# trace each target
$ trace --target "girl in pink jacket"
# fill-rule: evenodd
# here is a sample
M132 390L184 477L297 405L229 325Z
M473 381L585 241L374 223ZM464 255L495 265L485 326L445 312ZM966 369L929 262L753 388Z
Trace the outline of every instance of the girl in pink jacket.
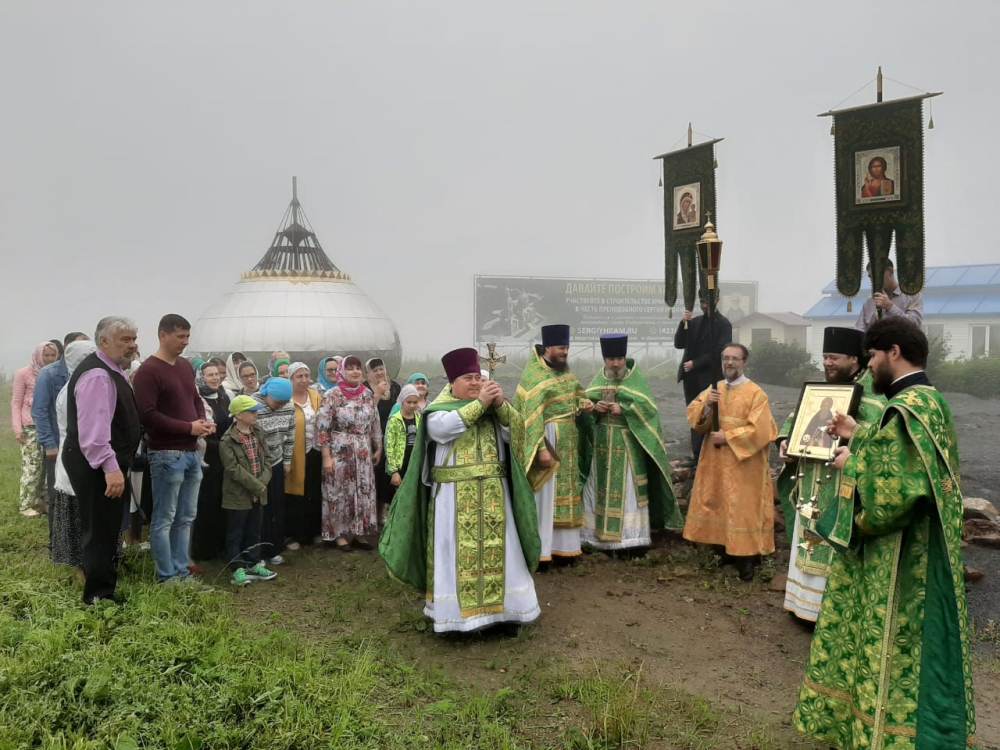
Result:
M23 516L31 517L39 515L39 508L44 506L45 498L43 454L37 439L31 412L35 385L39 371L46 365L56 361L60 355L57 347L51 341L45 341L35 348L29 365L16 371L14 376L11 401L11 414L12 426L16 440L21 444L22 467L20 485L20 511Z

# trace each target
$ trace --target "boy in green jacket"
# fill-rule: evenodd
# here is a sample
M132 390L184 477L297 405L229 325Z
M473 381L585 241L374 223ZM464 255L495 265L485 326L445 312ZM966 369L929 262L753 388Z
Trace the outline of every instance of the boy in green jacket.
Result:
M256 580L272 580L278 575L265 567L260 560L262 509L267 502L267 488L271 475L271 467L267 459L264 432L255 422L260 404L250 396L239 395L230 402L229 411L234 419L233 424L220 440L219 452L224 471L222 498L222 506L226 513L226 551L230 564L235 568L231 581L235 586L244 586Z

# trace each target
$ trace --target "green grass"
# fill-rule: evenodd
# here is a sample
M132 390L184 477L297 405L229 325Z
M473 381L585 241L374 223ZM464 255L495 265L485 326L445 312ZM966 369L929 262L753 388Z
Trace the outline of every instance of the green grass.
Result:
M159 586L154 583L148 556L130 559L120 585L128 604L84 607L71 573L48 562L43 521L23 519L16 512L18 449L7 429L0 436L0 750L35 747L72 750L167 748L171 750L359 748L438 748L502 750L517 748L675 748L681 750L783 749L807 746L758 719L644 678L642 664L569 666L563 657L541 655L531 668L497 688L487 687L475 676L462 679L422 661L420 653L400 653L392 632L421 631L416 637L432 639L419 612L393 581L373 574L352 579L353 595L331 598L323 616L336 621L335 638L314 638L294 624L297 612L285 605L279 613L241 614L233 592L196 585ZM508 640L510 650L532 649L533 630ZM369 617L396 624L387 629L359 626ZM453 642L457 661L468 651L464 641ZM695 558L679 562L695 567L708 562ZM0 401L7 404L9 391L0 386ZM504 664L490 662L489 669L506 672Z

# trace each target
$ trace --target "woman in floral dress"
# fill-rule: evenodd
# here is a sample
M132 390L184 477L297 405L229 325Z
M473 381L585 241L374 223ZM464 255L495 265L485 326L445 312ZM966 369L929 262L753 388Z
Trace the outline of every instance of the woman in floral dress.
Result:
M374 466L381 459L382 439L379 415L371 393L364 384L364 373L361 360L354 356L346 356L338 369L336 386L325 392L317 417L317 441L321 448L323 460L323 480L322 537L324 541L333 541L341 551L350 551L352 542L364 549L372 549L378 532L378 523Z

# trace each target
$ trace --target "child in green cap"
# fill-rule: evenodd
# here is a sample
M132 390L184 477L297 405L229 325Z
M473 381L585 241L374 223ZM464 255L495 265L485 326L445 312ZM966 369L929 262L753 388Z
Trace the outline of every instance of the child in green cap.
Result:
M226 554L234 571L231 581L234 585L242 587L254 581L273 579L278 575L263 565L260 557L262 509L267 502L267 488L271 475L271 466L267 459L264 431L257 425L257 414L260 404L251 396L239 395L230 402L229 411L234 419L233 424L220 440L219 452L224 471L222 498L222 506L226 513Z

